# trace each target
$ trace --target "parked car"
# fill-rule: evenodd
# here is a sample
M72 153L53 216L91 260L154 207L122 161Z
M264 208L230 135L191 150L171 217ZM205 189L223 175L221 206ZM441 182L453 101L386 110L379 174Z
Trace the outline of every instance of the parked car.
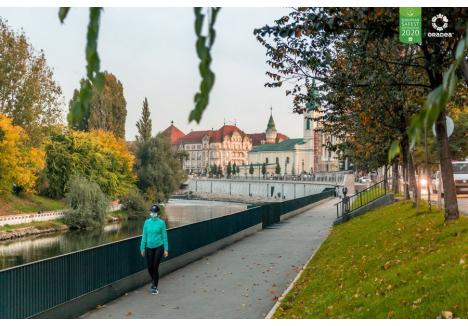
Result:
M453 169L453 173L455 184L457 194L468 194L468 160L466 161L456 161L452 162ZM433 193L437 193L439 186L439 182L442 181L440 177L440 171L437 171L434 175L432 179L432 189ZM440 185L441 193L442 195L444 192L442 182Z
M371 179L369 177L365 176L361 177L358 180L359 183L367 183L371 182Z

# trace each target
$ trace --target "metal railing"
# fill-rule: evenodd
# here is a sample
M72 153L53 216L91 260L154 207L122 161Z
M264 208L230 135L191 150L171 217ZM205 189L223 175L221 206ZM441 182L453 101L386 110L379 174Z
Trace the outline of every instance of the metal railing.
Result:
M146 265L145 260L139 255L139 247L141 235L123 240L18 266L0 271L0 319L9 318L24 318L33 317L43 312L98 289L145 269ZM170 254L169 260L209 244L261 223L263 228L280 221L280 216L328 197L334 196L336 190L332 188L324 192L301 198L275 203L270 203L248 209L241 212L173 228L168 230L168 235Z
M386 180L383 180L351 196L344 196L343 200L335 204L337 212L337 218L346 217L352 212L370 203L383 196L387 194Z

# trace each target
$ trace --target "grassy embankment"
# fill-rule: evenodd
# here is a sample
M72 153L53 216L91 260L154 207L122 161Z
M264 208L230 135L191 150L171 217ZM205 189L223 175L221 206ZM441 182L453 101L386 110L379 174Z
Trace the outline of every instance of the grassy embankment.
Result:
M454 318L468 318L468 219L465 215L457 221L445 225L442 212L427 212L427 206L422 205L423 213L417 214L410 202L404 201L366 213L334 228L292 289L284 299L273 318L436 318L442 315L448 317L452 314Z
M61 200L57 200L33 194L22 194L18 196L10 194L0 196L0 215L4 215L26 213L35 213L39 211L47 211L60 210L65 208L65 203Z
M373 200L381 196L385 193L384 189L380 188L375 188L377 189L366 190L361 192L354 198L352 203L351 204L351 210L353 210L364 205Z

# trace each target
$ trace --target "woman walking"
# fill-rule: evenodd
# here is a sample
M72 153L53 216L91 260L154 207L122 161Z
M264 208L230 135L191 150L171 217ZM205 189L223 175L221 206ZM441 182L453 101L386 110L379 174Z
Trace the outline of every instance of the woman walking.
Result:
M158 205L153 205L150 210L149 218L144 221L142 236L140 247L141 254L144 258L146 254L147 265L148 271L152 280L151 293L155 295L159 293L158 287L159 275L159 265L163 256L168 257L168 243L167 239L166 224L159 216L160 209Z

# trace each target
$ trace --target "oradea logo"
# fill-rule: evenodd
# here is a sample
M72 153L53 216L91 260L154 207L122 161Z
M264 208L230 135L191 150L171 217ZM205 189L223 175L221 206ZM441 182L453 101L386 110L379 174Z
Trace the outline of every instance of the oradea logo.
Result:
M432 27L438 31L440 32L444 30L444 29L448 27L448 18L440 13L432 18Z
M427 33L428 37L452 37L453 33L449 32L441 32L444 31L448 26L448 22L449 22L448 18L440 13L432 17L432 28L438 32L431 32Z

